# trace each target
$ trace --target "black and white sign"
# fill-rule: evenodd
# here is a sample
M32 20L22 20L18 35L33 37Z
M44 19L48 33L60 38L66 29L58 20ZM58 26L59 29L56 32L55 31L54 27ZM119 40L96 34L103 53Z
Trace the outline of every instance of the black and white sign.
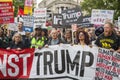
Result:
M36 50L35 52L35 56L33 62L31 72L29 77L32 78L54 78L55 80L62 78L71 78L68 80L72 79L83 80L93 80L93 79L95 75L95 66L96 55L98 52L97 53L97 48L91 48L88 46L84 46L84 49L82 46L78 46L74 45L76 46L64 45L65 44L58 46L60 45L49 46L49 48L44 48L40 50ZM60 80L64 80L66 79L62 79ZM87 51L86 49L87 47Z
M53 24L52 22L53 26L54 27L62 27L62 20L63 16L60 14L54 14L53 17Z
M23 22L24 30L24 31L31 32L33 31L34 21L34 17L32 16L24 16L22 17L23 19L24 24Z
M67 25L66 26L73 24L78 24L82 22L82 12L80 8L72 8L74 9L70 9L62 11L63 19L62 23L63 21L63 25Z
M83 16L83 20L82 21L81 26L88 27L92 27L94 25L92 24L91 23L91 16Z

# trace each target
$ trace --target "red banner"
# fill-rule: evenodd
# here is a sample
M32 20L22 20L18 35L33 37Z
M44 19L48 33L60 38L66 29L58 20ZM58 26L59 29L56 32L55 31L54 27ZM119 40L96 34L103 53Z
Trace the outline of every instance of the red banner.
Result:
M30 73L33 59L34 51L34 49L25 49L21 51L13 50L8 50L0 49L0 78L3 79L9 79L13 78L11 79L24 78L29 78Z
M14 21L14 14L13 9L12 2L0 2L0 24L7 23L13 23Z

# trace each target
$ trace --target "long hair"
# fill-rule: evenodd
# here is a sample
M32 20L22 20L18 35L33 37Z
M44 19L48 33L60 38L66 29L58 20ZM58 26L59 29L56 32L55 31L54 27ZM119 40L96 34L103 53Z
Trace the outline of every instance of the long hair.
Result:
M79 34L82 33L83 33L85 38L84 41L86 45L89 45L90 43L89 37L88 33L84 31L81 31L77 33L77 43L81 42L80 41L79 38Z

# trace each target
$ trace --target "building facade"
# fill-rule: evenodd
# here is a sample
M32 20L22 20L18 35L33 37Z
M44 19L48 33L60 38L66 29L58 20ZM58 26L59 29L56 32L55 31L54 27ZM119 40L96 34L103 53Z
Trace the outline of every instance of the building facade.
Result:
M45 0L41 1L38 5L38 8L47 8L47 10L53 13L61 13L63 9L64 10L74 8L77 6L80 6L80 2L84 0Z

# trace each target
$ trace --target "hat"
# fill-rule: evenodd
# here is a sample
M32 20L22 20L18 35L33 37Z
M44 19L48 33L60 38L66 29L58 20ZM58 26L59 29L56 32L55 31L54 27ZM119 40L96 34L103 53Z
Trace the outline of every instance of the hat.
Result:
M104 30L103 26L96 28L95 33L96 36L98 36L104 32Z

